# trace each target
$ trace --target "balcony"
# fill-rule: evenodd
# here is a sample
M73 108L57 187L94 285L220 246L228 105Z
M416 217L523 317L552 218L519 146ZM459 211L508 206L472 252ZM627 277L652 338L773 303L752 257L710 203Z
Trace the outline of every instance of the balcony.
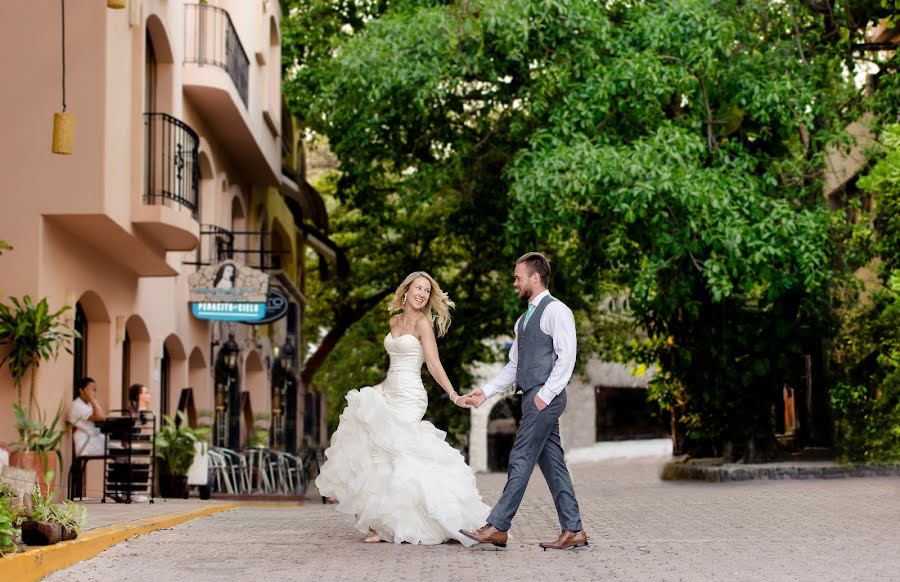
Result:
M196 133L183 122L165 113L145 113L145 186L143 198L144 204L133 208L132 223L162 251L183 251L195 249L199 239L198 209L199 179L198 149L199 139Z
M215 140L220 143L245 179L259 184L276 185L278 181L279 147L265 123L258 102L259 98L256 90L250 92L250 61L229 13L221 8L204 4L186 4L185 9L185 53L183 79L184 94ZM254 86L262 82L260 78L253 78Z
M248 107L249 59L237 34L228 12L221 8L204 4L187 4L185 27L186 31L185 62L201 65L213 65L221 68L228 74L245 107Z

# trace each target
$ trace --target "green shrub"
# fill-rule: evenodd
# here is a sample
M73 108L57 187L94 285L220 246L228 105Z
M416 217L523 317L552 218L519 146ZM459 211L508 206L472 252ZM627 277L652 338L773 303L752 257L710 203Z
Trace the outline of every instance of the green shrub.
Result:
M58 523L71 531L79 533L86 522L87 512L86 508L78 505L69 500L64 500L60 503L53 503L54 493L44 497L36 485L31 494L32 510L30 516L30 520L52 523Z
M0 557L17 551L16 539L20 533L18 526L18 512L14 509L12 501L13 494L8 485L4 484L0 484Z

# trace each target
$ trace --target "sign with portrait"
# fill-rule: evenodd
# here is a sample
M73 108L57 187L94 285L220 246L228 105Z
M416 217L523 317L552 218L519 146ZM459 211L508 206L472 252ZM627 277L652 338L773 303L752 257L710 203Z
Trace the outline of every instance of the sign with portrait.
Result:
M223 321L255 322L265 317L269 286L269 276L263 272L228 260L217 264L204 267L189 276L190 298L192 313L196 318Z

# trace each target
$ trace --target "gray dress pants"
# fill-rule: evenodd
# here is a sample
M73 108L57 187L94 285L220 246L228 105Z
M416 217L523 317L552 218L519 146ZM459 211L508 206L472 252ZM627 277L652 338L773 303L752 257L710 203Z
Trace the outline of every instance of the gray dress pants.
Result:
M543 410L539 411L534 403L534 398L540 388L534 388L523 394L521 420L510 455L507 481L501 497L486 521L501 531L507 531L520 504L535 464L539 465L551 492L560 522L561 530L580 531L582 527L579 509L568 470L566 466L560 438L559 419L566 406L567 398L565 389Z

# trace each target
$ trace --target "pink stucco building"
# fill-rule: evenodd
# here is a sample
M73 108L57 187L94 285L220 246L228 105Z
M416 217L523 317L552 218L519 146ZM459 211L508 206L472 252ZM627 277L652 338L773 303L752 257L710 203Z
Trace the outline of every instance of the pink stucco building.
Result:
M108 410L126 407L125 392L133 381L150 386L154 412L172 414L188 388L201 417L216 410L216 376L213 370L222 345L232 333L240 349L235 379L241 389L241 440L268 421L252 417L272 412L276 392L270 376L275 353L288 336L300 347L299 324L304 305L305 244L327 253L327 222L321 202L303 179L302 149L290 118L283 115L281 92L280 7L276 0L217 0L196 4L175 0L128 0L125 9L112 10L101 1L65 1L65 109L76 116L73 155L51 153L52 114L62 110L63 63L61 2L44 0L4 3L0 25L2 70L0 153L0 237L15 247L0 257L0 296L47 297L52 308L73 305L69 324L83 335L73 351L39 368L36 399L50 413L73 400L75 378L88 375L97 380L100 405ZM291 304L287 318L262 326L204 321L190 315L187 277L200 266L228 258L265 271ZM301 393L287 424L295 427L294 441L302 440L304 423L308 432L320 432L319 398ZM17 396L5 366L0 372L0 442L15 440L12 406ZM99 489L99 470L89 475L88 492ZM63 446L68 466L71 444Z

